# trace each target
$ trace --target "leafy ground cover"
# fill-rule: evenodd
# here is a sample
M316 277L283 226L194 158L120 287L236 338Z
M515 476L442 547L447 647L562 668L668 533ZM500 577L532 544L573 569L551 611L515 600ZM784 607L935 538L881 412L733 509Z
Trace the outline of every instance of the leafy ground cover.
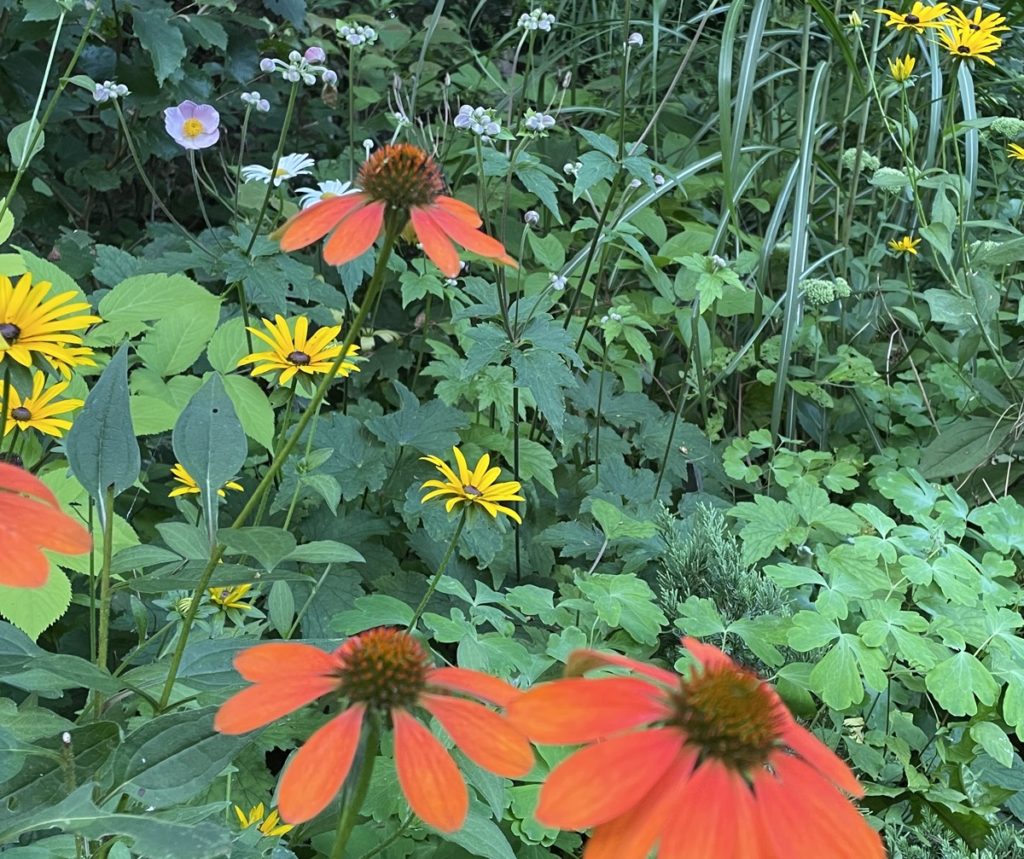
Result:
M161 0L0 0L0 127L8 144L0 165L0 812L0 849L17 859L168 857L593 859L847 857L1024 858L1024 707L1021 292L1024 120L1019 7L781 3L561 2L538 8L498 3L302 0L170 4Z

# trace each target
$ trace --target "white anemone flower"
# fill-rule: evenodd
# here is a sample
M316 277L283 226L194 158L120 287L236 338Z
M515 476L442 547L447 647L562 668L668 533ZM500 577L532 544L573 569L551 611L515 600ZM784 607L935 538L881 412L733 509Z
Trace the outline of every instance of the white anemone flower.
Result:
M331 179L318 183L316 188L307 187L297 191L300 203L300 208L305 209L322 200L359 192L357 188L353 187L351 182Z
M315 162L307 153L299 154L292 153L281 158L276 171L260 165L249 165L241 168L241 174L243 181L258 181L268 185L272 180L274 187L280 186L282 182L292 179L300 175L309 175Z

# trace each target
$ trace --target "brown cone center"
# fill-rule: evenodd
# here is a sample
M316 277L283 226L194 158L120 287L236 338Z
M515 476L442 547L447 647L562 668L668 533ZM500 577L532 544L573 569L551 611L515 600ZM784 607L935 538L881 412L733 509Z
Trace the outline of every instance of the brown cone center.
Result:
M30 420L32 416L30 411L23 407L16 407L11 410L11 417L16 421L26 421Z
M296 366L304 366L310 364L311 360L310 356L306 353L301 351L294 351L287 356L287 360L292 364Z
M21 328L13 323L8 322L6 323L0 323L0 335L8 344L12 345L17 341L21 334Z
M362 702L383 712L396 707L409 707L415 703L426 686L426 679L429 663L427 656L420 644L406 632L388 628L377 628L350 638L338 653L342 663L338 671L340 682L340 693L351 702Z

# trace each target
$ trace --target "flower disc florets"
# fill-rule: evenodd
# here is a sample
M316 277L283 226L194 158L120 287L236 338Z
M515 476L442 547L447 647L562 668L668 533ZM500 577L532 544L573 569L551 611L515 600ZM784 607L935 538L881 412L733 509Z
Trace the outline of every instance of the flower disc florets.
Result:
M679 692L672 695L678 713L671 721L686 734L689 743L701 749L704 756L719 760L736 771L743 773L762 767L780 743L782 720L781 704L772 689L753 674L730 666L713 666L681 683Z
M430 666L428 658L420 644L408 633L390 628L377 628L350 638L338 652L342 665L339 669L339 691L351 702L362 702L379 710L389 710L396 707L409 707L416 702L426 685L426 676Z
M385 201L391 209L408 209L414 206L425 206L431 204L444 190L444 181L439 166L427 152L411 144L385 145L369 157L360 170L358 183L371 199Z

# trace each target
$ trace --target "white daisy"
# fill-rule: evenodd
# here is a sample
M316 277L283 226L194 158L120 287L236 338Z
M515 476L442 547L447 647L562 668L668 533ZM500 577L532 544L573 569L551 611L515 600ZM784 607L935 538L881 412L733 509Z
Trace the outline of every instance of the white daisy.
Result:
M309 175L315 162L308 154L298 154L292 153L281 158L276 171L272 173L272 169L258 165L249 165L241 168L241 174L243 181L258 181L268 185L272 180L275 187L279 186L284 181L292 179L300 175Z
M300 202L300 208L304 209L324 199L341 196L352 193L358 193L359 189L353 187L350 182L331 179L323 182L319 182L316 188L307 187L297 191Z

